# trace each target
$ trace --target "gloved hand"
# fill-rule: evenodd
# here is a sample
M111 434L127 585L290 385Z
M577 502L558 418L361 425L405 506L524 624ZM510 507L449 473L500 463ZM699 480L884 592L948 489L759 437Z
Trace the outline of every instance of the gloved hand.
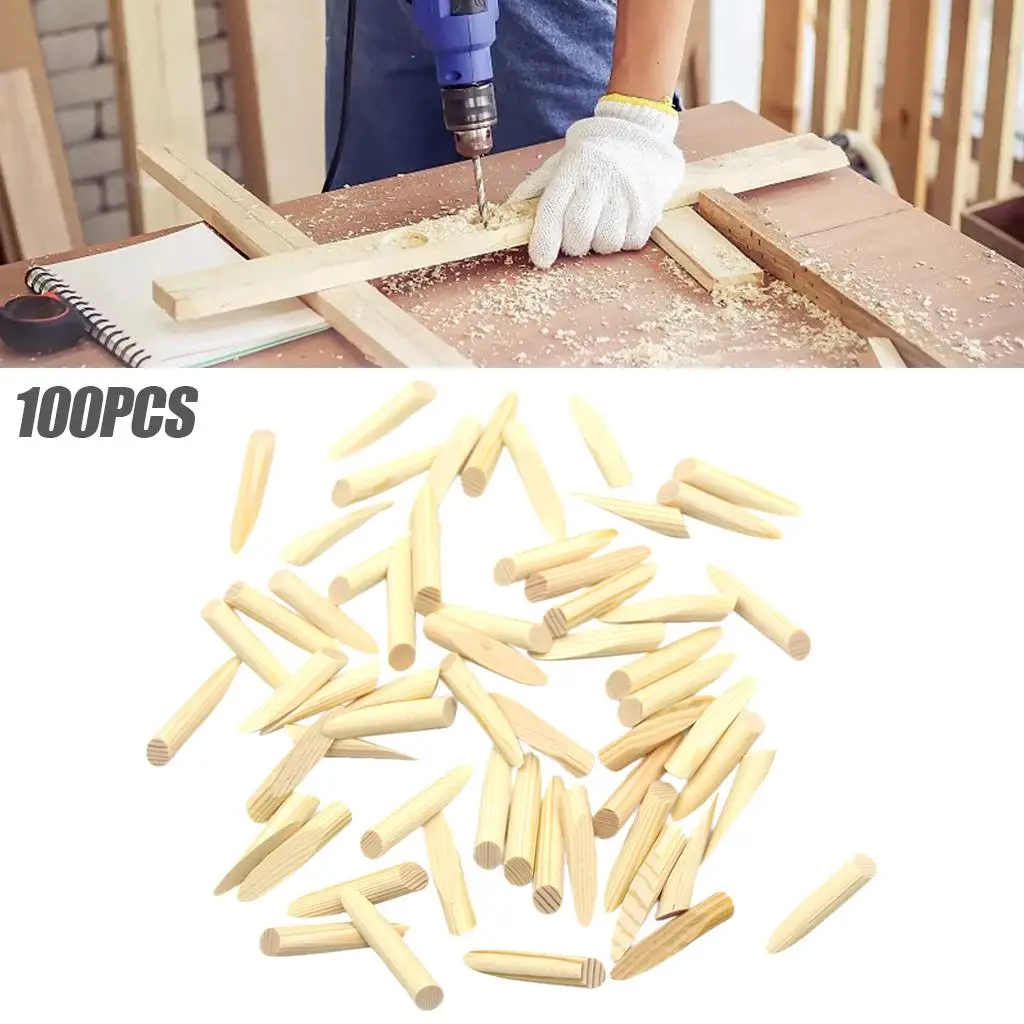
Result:
M569 128L563 150L527 177L511 194L510 201L521 201L542 195L529 248L530 258L540 269L552 266L560 250L571 256L582 256L592 250L601 254L643 248L661 217L664 206L681 182L685 167L683 155L674 142L679 117L669 104L612 95L600 99L593 117L580 120Z

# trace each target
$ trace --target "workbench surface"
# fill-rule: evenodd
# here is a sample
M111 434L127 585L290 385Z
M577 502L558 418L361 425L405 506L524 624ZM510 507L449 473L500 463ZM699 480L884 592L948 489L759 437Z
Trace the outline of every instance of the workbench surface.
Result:
M609 366L632 367L741 366L854 366L865 347L862 340L780 283L715 301L658 248L650 244L643 252L561 260L547 273L531 267L523 248L376 282L394 301L480 366ZM745 199L809 249L818 263L880 300L883 312L895 321L925 325L948 342L951 360L985 366L1024 366L1024 270L845 169L748 194ZM279 209L319 243L408 224L470 206L474 196L471 165L462 163L287 203ZM774 140L785 133L745 108L727 102L683 113L679 141L690 161ZM365 365L361 356L336 333L329 331L226 365L319 367ZM556 147L557 143L489 157L486 172L491 201L502 197ZM27 359L0 348L0 366L118 366L97 344L85 343L56 356ZM0 267L0 302L23 290L24 263Z

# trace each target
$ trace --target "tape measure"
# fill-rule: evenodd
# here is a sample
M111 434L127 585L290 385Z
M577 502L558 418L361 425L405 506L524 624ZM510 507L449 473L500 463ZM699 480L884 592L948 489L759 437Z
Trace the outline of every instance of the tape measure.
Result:
M12 350L21 354L38 355L52 354L74 347L88 332L82 316L60 297L52 293L19 295L0 307L0 340Z

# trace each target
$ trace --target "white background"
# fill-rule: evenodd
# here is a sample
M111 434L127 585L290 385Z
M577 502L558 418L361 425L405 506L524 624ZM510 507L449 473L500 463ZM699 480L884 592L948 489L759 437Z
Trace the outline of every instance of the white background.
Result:
M706 590L704 564L719 563L761 591L812 634L811 658L795 664L740 619L728 619L721 648L740 656L720 687L752 673L775 764L761 791L698 877L697 898L722 889L735 899L736 916L652 973L593 992L503 982L469 972L460 957L477 947L607 956L614 917L599 912L587 931L576 926L569 891L558 915L540 916L529 892L477 867L470 856L488 740L464 709L451 730L381 740L421 757L416 763L331 760L320 764L301 789L351 806L355 821L286 883L251 905L210 892L260 827L247 820L244 801L288 747L286 738L241 736L236 727L270 692L244 667L220 707L167 768L151 768L143 751L151 734L227 655L198 612L238 578L264 589L283 544L336 515L329 494L344 465L363 467L445 439L461 415L489 416L510 376L484 372L438 384L439 398L393 435L341 465L325 460L329 445L405 380L398 373L285 373L161 375L160 384L197 383L201 393L197 430L189 439L19 440L17 392L34 384L84 386L85 376L6 373L0 383L3 743L3 1017L30 1022L97 1014L109 1022L136 1021L414 1018L419 1012L370 951L272 961L257 951L262 929L292 923L283 911L295 896L404 859L427 863L418 833L376 863L359 853L360 833L455 764L473 764L476 774L449 811L480 924L469 936L449 937L433 888L383 906L446 992L437 1019L516 1021L579 1013L600 1021L661 1014L697 1019L862 1022L866 1019L1008 1020L1021 947L1020 796L1022 557L1020 461L1024 387L1011 375L841 373L635 375L515 373L521 412L565 498L570 533L618 524L621 544L650 543L660 570L644 597ZM806 510L777 543L736 536L693 522L691 540L670 540L613 520L568 495L607 491L567 413L570 393L586 396L610 422L636 474L628 495L649 501L680 458L696 455L796 499ZM443 506L445 599L529 618L541 610L490 579L496 558L546 541L506 454L484 498L470 501L456 484ZM593 751L623 731L602 683L620 659L550 664L550 686L531 690L482 672L486 684L525 702ZM879 877L802 944L772 958L763 951L768 934L804 896L859 850L878 861ZM242 556L230 556L227 535L247 435L266 426L279 440L263 514ZM322 590L336 573L386 545L404 526L416 483L406 484L396 507L298 573ZM384 594L380 587L345 607L384 643ZM599 766L586 781L595 810L619 781ZM598 841L601 887L622 840ZM123 374L90 374L89 384L139 383ZM423 642L417 668L437 663L441 653ZM305 655L270 639L289 668ZM556 765L542 757L545 785Z

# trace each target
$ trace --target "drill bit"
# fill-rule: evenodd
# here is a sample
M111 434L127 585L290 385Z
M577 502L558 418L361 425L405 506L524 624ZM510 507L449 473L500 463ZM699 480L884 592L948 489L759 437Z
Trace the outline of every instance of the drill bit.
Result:
M478 209L482 223L485 229L488 225L489 210L486 196L483 173L482 160L480 156L476 156L473 160Z

